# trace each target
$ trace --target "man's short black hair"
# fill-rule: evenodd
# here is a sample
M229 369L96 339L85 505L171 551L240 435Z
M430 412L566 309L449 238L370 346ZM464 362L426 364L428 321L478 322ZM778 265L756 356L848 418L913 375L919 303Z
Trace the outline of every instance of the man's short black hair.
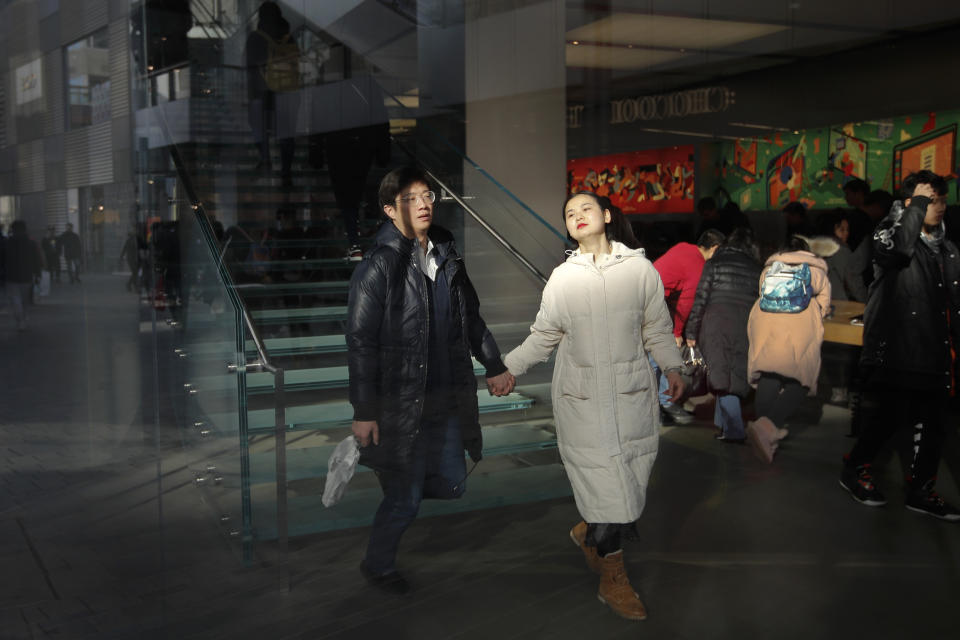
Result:
M725 240L725 235L717 229L708 229L702 233L697 241L698 247L708 250L716 246L723 244Z
M879 205L884 211L889 211L892 206L894 198L888 191L878 189L878 190L871 191L864 201L865 206Z
M911 198L917 186L921 184L927 184L931 186L937 195L946 195L948 191L946 180L942 177L928 170L922 170L910 174L902 182L900 191L902 199Z
M396 200L399 195L411 185L417 182L422 182L430 186L430 182L424 171L417 167L412 165L407 165L393 170L386 175L382 180L379 187L378 196L381 207L389 205L396 206Z
M869 194L870 190L869 184L864 179L854 178L843 185L843 191L851 191L861 193L865 196Z
M782 210L785 214L806 217L807 211L806 207L802 203L796 202L789 202Z

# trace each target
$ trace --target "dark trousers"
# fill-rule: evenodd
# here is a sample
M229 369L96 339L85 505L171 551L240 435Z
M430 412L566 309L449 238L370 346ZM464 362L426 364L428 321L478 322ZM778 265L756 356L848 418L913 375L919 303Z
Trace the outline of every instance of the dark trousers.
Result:
M762 373L759 379L755 399L756 413L758 417L767 417L778 427L782 427L785 422L797 411L808 391L798 380L776 374Z
M862 432L848 458L848 465L857 466L872 462L887 441L900 428L913 428L913 458L910 471L912 479L922 485L936 476L945 437L947 397L915 390L903 389L883 385L872 387L865 392L863 410Z
M588 523L586 538L585 543L589 546L595 546L599 556L603 557L622 549L623 528L633 526L614 523Z
M66 258L67 265L67 269L71 283L80 282L79 274L80 270L80 258Z
M459 420L455 415L444 415L424 419L415 441L411 468L398 472L377 472L385 496L376 513L364 563L373 574L384 574L395 570L396 556L401 537L417 515L421 501L426 498L441 499L458 499L465 490L466 464Z

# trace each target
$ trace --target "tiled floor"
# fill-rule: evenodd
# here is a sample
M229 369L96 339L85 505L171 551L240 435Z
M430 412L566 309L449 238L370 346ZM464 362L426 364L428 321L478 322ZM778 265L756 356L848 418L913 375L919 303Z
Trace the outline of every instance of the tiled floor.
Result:
M245 568L191 481L163 393L156 403L152 338L134 295L123 292L124 276L87 276L81 286L61 285L33 311L30 331L18 333L0 306L0 352L4 369L0 395L0 639L29 638L463 638L956 638L956 603L960 592L960 528L902 510L900 461L894 454L881 461L880 482L893 500L885 509L856 505L837 484L839 458L852 442L844 437L848 412L827 406L818 425L796 425L773 466L763 467L746 448L714 442L708 424L665 429L638 541L626 547L630 576L651 611L648 621L635 623L619 620L595 599L596 583L566 533L579 517L569 498L417 521L404 539L401 563L417 589L412 597L392 600L366 588L357 570L367 531L351 530L292 540L288 569L276 565L275 548L262 544L253 567ZM945 497L959 503L960 454L954 425L939 483Z

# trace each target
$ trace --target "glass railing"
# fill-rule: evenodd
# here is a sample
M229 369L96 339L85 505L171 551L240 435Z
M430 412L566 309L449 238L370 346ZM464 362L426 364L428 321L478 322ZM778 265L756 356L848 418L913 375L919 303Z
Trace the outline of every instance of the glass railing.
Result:
M303 87L282 100L296 115L287 137L270 130L268 162L264 162L251 124L244 69L191 66L188 97L164 101L149 96L137 116L139 139L149 147L150 165L141 169L147 215L175 234L179 254L154 245L158 255L157 290L165 289L175 346L166 354L183 390L178 419L187 456L206 504L212 505L246 561L285 549L286 536L369 524L382 494L375 476L360 467L341 503L327 509L321 505L327 461L336 444L351 434L344 326L349 279L358 261L345 259L351 243L366 251L384 218L377 205L376 186L388 170L410 162L422 166L437 184L436 222L453 232L481 301L481 312L505 354L524 339L537 312L544 277L563 259L564 239L539 213L534 212L402 103L389 96L378 79L368 74ZM570 490L557 455L550 398L551 363L538 368L520 380L516 392L502 399L488 395L478 363L478 397L486 457L472 475L464 499L425 503L423 514L447 513L567 495ZM278 390L276 372L249 366L262 359L262 349L283 378ZM346 207L357 211L356 240L347 237ZM362 167L346 182L341 173L349 163ZM357 146L370 152L363 158L343 156ZM386 125L403 120L390 139ZM342 108L323 111L332 102ZM157 83L144 83L146 93Z

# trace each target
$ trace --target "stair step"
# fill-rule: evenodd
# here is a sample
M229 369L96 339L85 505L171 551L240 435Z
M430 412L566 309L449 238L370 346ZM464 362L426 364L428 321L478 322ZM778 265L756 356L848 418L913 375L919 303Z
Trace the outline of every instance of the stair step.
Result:
M326 306L324 307L296 308L255 310L250 312L253 320L261 324L284 324L294 322L303 323L341 321L346 320L348 307L344 306Z
M285 415L288 431L315 429L318 430L349 426L353 419L353 406L347 401L330 402L286 407ZM526 410L533 406L535 400L516 392L502 397L490 396L486 389L478 389L477 393L479 412L483 414L506 411ZM275 428L275 409L248 410L248 431L250 435L272 432ZM235 413L209 415L213 424L232 424L235 419Z
M284 371L284 389L289 392L309 391L323 389L344 388L349 385L349 373L347 365L330 367L292 369ZM191 381L198 393L212 393L236 390L236 380L233 374L225 375L201 377ZM246 380L247 395L272 393L275 387L273 374L267 372L247 373ZM473 359L474 375L483 375L486 370L477 360Z
M321 281L319 282L286 282L237 284L233 286L240 294L246 297L274 295L289 295L347 293L349 289L349 281Z
M557 445L555 433L538 425L512 423L512 424L482 427L484 458L538 450L555 449ZM332 440L324 435L316 434L314 438L326 440L327 444L318 446L294 447L288 445L286 454L287 482L306 479L326 477L329 458L340 440ZM250 453L250 484L257 484L276 481L275 450ZM239 477L235 474L223 476L224 486L239 487ZM356 468L358 473L371 471L366 467L361 465Z
M467 481L467 489L459 500L423 500L417 518L430 517L566 497L571 495L570 484L563 466L559 463L547 464L483 473L483 461ZM334 530L370 526L375 512L383 497L382 491L377 488L354 490L348 488L340 502L329 508L323 506L320 495L290 497L288 501L288 535L292 537ZM277 538L275 488L264 484L253 496L253 524L256 540L269 540Z

